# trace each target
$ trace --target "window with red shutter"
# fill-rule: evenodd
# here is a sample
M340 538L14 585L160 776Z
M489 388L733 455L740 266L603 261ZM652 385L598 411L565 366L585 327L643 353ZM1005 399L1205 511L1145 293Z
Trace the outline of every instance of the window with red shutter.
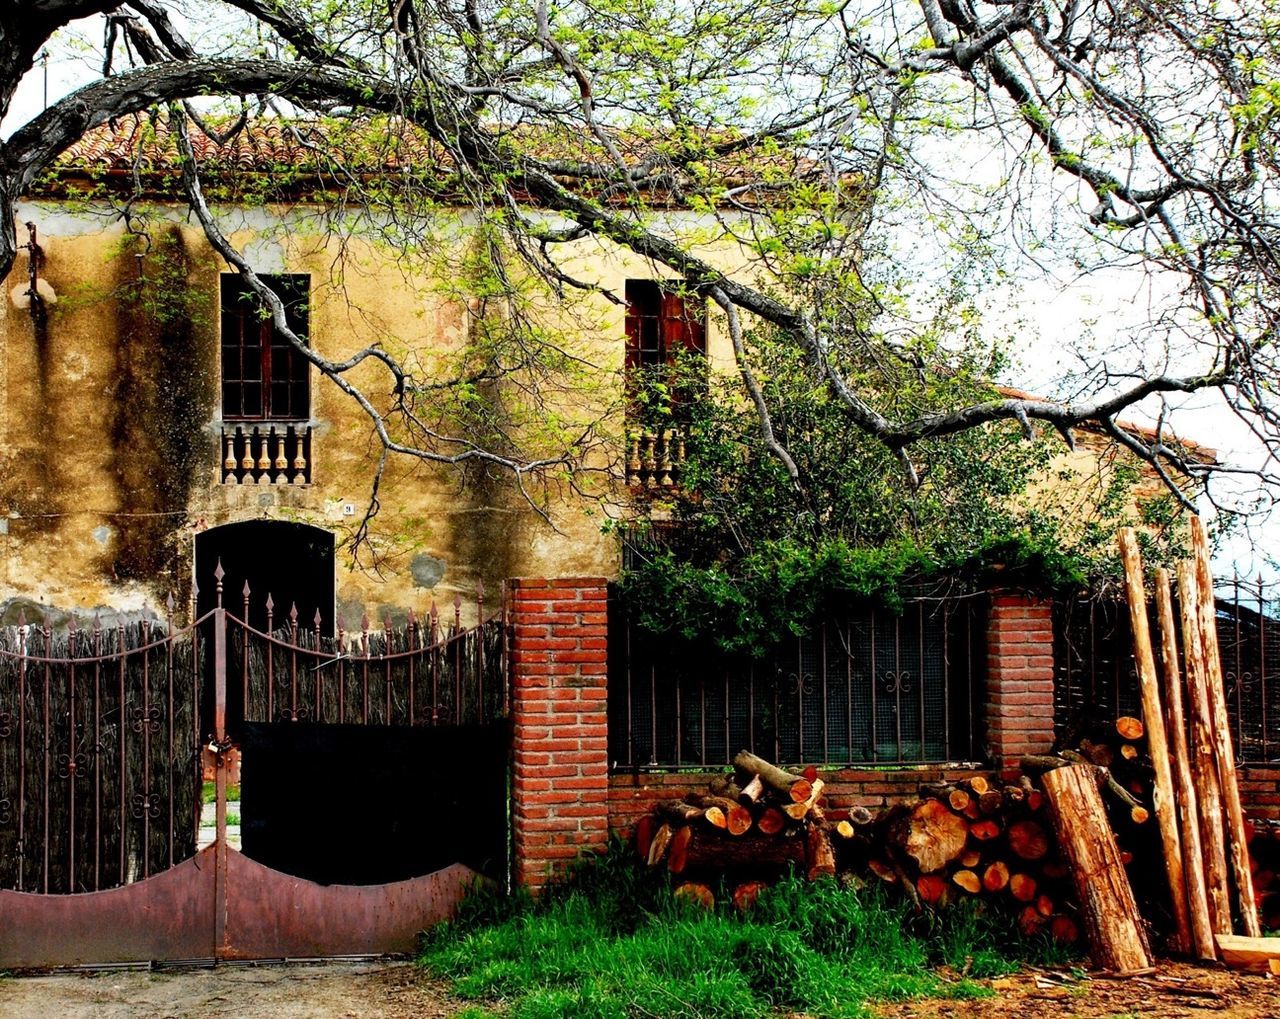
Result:
M625 286L626 310L626 362L629 415L640 420L679 417L680 413L705 386L705 373L702 363L691 363L690 357L705 358L705 305L701 299L683 294L658 280L627 280Z

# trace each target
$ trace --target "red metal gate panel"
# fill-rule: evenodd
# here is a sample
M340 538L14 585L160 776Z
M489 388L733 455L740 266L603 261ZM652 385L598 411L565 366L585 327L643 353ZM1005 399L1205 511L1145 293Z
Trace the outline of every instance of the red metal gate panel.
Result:
M232 850L228 852L226 931L217 956L222 959L307 958L363 954L414 952L420 931L451 916L477 874L460 863L428 875L390 884L366 886L325 886L274 871Z
M99 892L61 895L0 891L0 968L45 967L114 962L143 962L151 960L207 959L213 957L215 885L214 846L172 868L139 882Z

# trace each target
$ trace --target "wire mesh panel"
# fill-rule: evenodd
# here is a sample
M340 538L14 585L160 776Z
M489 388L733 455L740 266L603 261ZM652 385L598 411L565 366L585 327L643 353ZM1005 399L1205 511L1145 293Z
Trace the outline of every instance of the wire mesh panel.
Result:
M615 769L724 766L744 747L785 764L808 763L835 764L922 763L977 759L981 755L980 709L985 658L985 599L976 598L922 599L909 602L902 613L874 609L817 621L808 634L792 639L758 657L726 655L718 651L712 634L695 641L647 632L636 624L617 590L611 603L609 708L610 756Z
M1276 653L1280 646L1280 584L1267 585L1260 579L1249 581L1235 578L1218 584L1217 623L1225 691L1237 757L1244 762L1269 762L1280 760L1280 658Z
M1084 725L1125 715L1141 717L1141 694L1134 661L1127 604L1121 600L1096 598L1061 599L1054 603L1055 681L1055 731L1059 742L1073 742ZM1236 756L1243 762L1264 762L1280 760L1280 664L1274 652L1280 639L1280 613L1275 585L1237 579L1216 582L1216 621L1225 692ZM1160 633L1154 616L1151 622L1153 635Z
M55 631L46 623L0 629L0 887L43 893L91 892L130 883L166 869L194 854L200 797L197 691L203 651L196 629L175 632L166 622L144 621Z

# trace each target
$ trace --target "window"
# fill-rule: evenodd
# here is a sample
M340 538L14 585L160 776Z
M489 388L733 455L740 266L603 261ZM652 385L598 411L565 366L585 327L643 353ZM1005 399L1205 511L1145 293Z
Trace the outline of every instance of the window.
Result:
M677 411L680 405L688 403L705 385L705 375L700 365L692 371L682 361L687 355L706 356L704 310L702 299L683 295L667 284L653 280L628 280L625 286L626 310L626 367L631 415L647 421L658 415Z
M308 362L284 336L278 334L257 297L251 292L239 274L224 274L221 279L222 337L221 357L222 379L222 415L224 421L300 421L310 416ZM262 281L284 301L288 324L294 333L305 340L308 334L308 302L310 277L304 274L261 276Z
M221 314L222 482L229 484L306 484L311 482L311 450L309 362L283 335L278 334L270 317L239 274L224 274L221 278ZM259 277L283 301L289 328L306 343L308 335L308 304L310 277L303 273Z

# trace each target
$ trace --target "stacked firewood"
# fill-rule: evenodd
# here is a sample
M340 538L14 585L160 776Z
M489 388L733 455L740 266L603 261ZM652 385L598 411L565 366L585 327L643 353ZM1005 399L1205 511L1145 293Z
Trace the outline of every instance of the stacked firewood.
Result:
M1261 927L1269 931L1280 931L1280 821L1251 819L1247 827L1253 883Z
M994 785L981 775L957 783L922 785L918 802L890 805L876 821L882 836L867 863L870 871L886 882L898 885L909 898L921 905L937 908L968 897L980 897L1002 904L1017 913L1019 926L1028 936L1047 929L1061 941L1074 942L1079 936L1066 867L1057 850L1050 824L1044 812L1044 794L1027 778L1005 786Z
M1029 934L1046 930L1067 943L1078 939L1065 864L1057 853L1044 811L1044 794L1027 779L1001 787L978 775L958 783L922 785L918 801L892 805L875 814L863 807L835 807L824 796L824 782L813 769L800 773L788 772L745 750L735 757L735 775L714 778L706 792L660 803L636 828L637 849L650 866L664 865L678 880L678 896L711 906L716 888L725 887L738 907L746 909L764 887L789 870L798 869L810 879L837 875L847 881L892 884L921 908L939 908L962 898L977 897L998 902L1017 914L1021 928Z
M869 812L856 810L829 814L819 804L825 784L811 768L805 775L786 771L744 750L735 758L736 776L719 776L705 792L659 803L652 815L641 820L636 833L637 848L650 866L665 864L670 872L684 880L676 889L679 896L708 904L715 900L711 887L726 879L732 885L734 902L743 908L753 902L762 887L793 867L803 868L810 878L837 873L836 842L852 842L872 819Z

